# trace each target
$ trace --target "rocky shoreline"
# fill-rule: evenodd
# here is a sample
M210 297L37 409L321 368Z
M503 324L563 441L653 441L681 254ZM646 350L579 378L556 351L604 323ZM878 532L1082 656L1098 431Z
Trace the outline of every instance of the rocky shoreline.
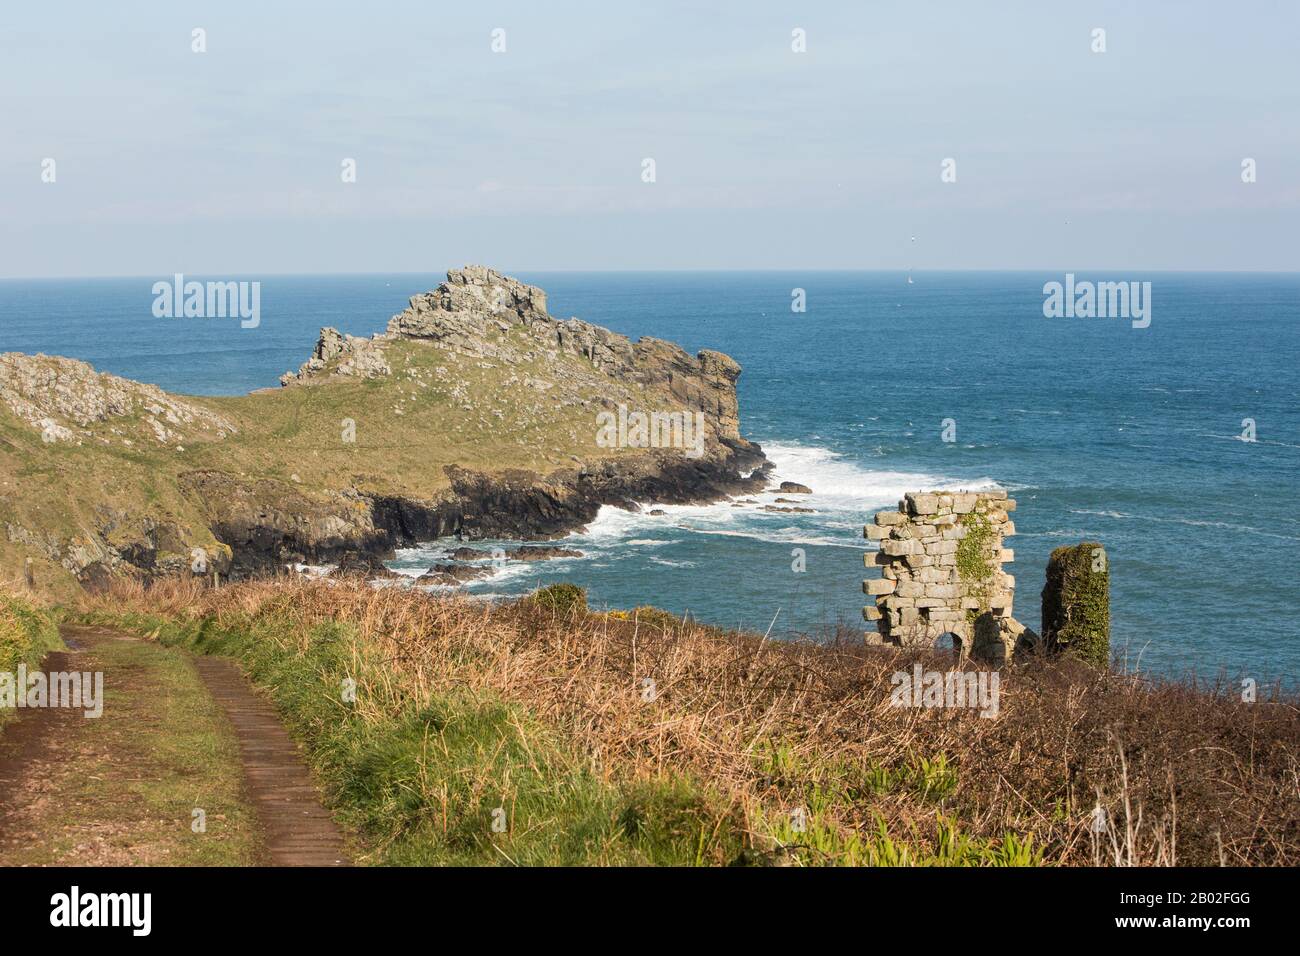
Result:
M361 560L370 563L391 559L398 548L449 538L466 541L501 538L526 541L554 540L586 527L605 504L637 512L644 501L672 504L705 504L762 490L770 465L758 445L749 445L720 460L694 461L664 457L639 457L627 462L606 462L598 469L564 471L545 476L519 471L497 475L449 467L450 493L434 501L391 496L347 496L331 509L302 500L268 508L264 499L254 503L223 492L214 508L213 533L233 549L229 563L216 570L236 578L273 572L293 564L327 564ZM214 483L225 476L195 476L196 488L217 497Z

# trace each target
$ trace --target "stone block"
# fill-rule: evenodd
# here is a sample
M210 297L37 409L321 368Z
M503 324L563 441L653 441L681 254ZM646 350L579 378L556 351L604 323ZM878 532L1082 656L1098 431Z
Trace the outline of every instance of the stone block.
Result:
M893 526L905 524L907 520L907 516L900 511L895 510L893 511L884 511L876 513L874 521L877 525L884 526Z
M894 593L897 586L897 582L893 580L883 579L866 579L863 583L863 589L865 594L876 596L882 596Z
M914 576L916 580L929 584L941 584L952 583L953 574L951 569L934 566L918 569Z
M936 624L949 625L964 621L965 617L964 613L958 610L951 610L944 608L931 610L927 617L929 621Z
M881 551L885 554L894 557L910 556L916 554L921 546L912 540L898 540L890 539L882 542L881 547Z
M909 514L916 516L932 515L937 513L939 509L939 500L937 495L930 493L907 493L904 499Z

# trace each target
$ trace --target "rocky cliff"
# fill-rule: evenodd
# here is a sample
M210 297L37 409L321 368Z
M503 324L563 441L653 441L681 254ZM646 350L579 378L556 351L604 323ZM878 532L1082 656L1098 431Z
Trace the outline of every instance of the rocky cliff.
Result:
M543 291L481 266L468 266L419 296L372 338L347 337L327 327L304 366L282 378L283 388L235 398L181 397L96 371L77 360L7 353L0 363L0 577L16 578L35 568L38 583L97 582L112 574L249 573L358 555L372 560L413 541L443 536L548 538L579 528L604 504L636 508L635 501L700 502L761 487L767 465L760 448L741 438L735 385L741 368L725 354L705 350L693 356L671 343L646 337L635 341L586 322L550 316ZM694 446L618 432L618 441L601 440L600 415L609 419L641 415L681 426L701 425Z
M547 312L546 292L482 266L452 270L436 290L411 297L409 307L391 319L386 332L368 339L342 335L334 328L324 328L313 355L298 371L281 377L282 385L309 384L324 374L377 378L392 375L385 348L398 340L417 340L473 360L489 358L511 367L526 366L541 356L553 361L559 354L583 360L575 369L583 384L602 383L607 386L628 383L663 389L684 408L703 411L721 438L742 447L748 444L740 437L736 383L742 369L729 355L706 349L692 356L673 343L646 336L634 342L626 337L578 319L558 320ZM546 391L553 384L530 379L529 386ZM522 337L509 336L514 329L524 333ZM605 404L616 406L613 394Z

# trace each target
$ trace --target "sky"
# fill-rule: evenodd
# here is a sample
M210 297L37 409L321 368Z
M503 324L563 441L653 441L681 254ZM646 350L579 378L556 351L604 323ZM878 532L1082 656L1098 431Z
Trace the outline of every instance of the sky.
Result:
M1293 2L746 2L314 2L49 2L5 5L0 15L0 277L442 271L472 261L509 271L707 269L1300 270L1300 56L1300 5ZM1242 182L1245 159L1255 160L1255 182ZM206 51L194 52L194 29L204 30ZM355 160L355 182L344 182L344 161Z

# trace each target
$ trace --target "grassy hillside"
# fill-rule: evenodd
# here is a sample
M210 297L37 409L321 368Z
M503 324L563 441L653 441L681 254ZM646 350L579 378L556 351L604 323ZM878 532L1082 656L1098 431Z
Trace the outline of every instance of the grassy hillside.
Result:
M1066 661L1033 660L1002 673L1000 714L992 720L962 709L906 709L890 705L891 674L919 662L942 669L946 662L900 651L864 648L856 633L842 646L778 643L681 622L652 609L596 615L568 588L503 606L341 583L265 582L213 589L172 581L147 591L125 584L84 604L93 619L125 625L162 642L236 657L271 695L326 782L334 811L364 836L370 863L935 864L1294 864L1300 860L1300 831L1294 814L1300 722L1295 700L1261 693L1259 703L1242 703L1234 685L1193 687L1101 672Z

